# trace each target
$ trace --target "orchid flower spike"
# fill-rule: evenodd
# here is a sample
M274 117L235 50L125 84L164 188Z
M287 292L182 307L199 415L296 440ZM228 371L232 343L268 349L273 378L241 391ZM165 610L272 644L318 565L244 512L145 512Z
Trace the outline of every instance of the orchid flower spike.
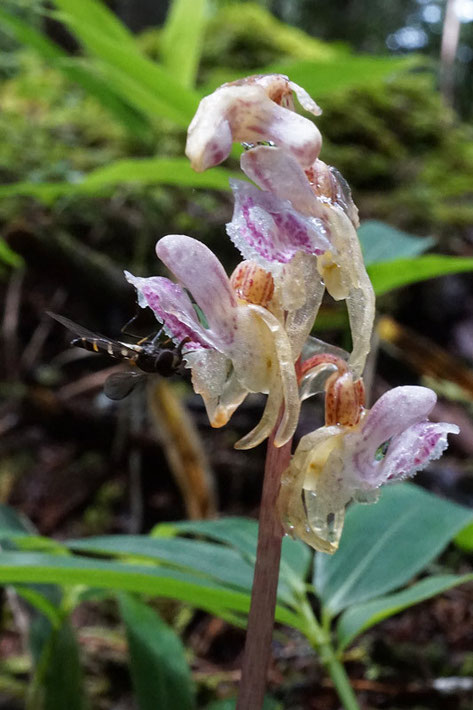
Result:
M314 123L308 119L295 113L293 97L294 91L303 109L317 116L322 112L306 91L282 74L252 76L225 84L201 101L193 120L189 126L186 153L194 170L201 172L220 163L228 157L234 141L252 143L271 141L281 146L305 168L310 166L318 156L321 148L321 135Z
M184 362L191 370L194 390L203 397L211 425L217 427L224 426L249 392L260 392L269 394L261 422L237 444L237 448L250 448L257 445L268 436L276 424L280 408L284 403L284 414L277 432L275 444L280 447L291 438L297 425L300 403L292 349L282 323L268 308L273 299L273 280L271 275L255 264L242 262L230 280L217 258L205 245L186 235L167 235L156 244L157 255L177 278L179 284L163 277L139 278L125 272L127 280L137 288L139 305L151 308L169 336L177 343L183 343ZM199 319L194 306L185 289L190 292L206 321L205 326Z
M316 550L332 553L337 549L343 526L346 504L353 499L363 502L376 502L380 485L410 477L427 466L429 461L439 458L448 445L447 434L459 434L459 428L454 424L429 422L428 417L436 402L436 394L428 388L414 386L401 386L387 392L378 400L371 410L363 410L357 424L330 424L302 437L289 468L283 476L278 507L286 530L304 540Z
M295 339L298 347L308 335L317 315L325 288L335 300L346 300L353 342L353 350L350 357L350 366L357 376L361 376L369 349L375 311L375 301L373 289L365 268L356 230L358 216L347 183L336 170L317 160L305 172L297 160L280 147L257 146L242 155L241 166L246 175L262 189L241 181L231 181L236 202L232 221L227 226L228 234L245 258L252 258L272 273L281 291L281 299L288 313L286 325L291 340ZM298 293L299 301L293 297Z

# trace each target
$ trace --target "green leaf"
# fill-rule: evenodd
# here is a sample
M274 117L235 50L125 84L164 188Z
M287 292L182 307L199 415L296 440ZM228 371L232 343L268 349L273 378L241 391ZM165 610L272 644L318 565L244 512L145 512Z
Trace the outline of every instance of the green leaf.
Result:
M468 552L473 551L473 523L468 525L456 536L454 541L459 548Z
M83 689L83 682L78 643L73 630L68 620L65 620L59 628L51 631L46 638L36 667L34 683L36 707L41 707L45 710L85 710L86 702Z
M71 57L53 42L19 18L0 9L0 18L6 27L21 44L31 47L52 66L60 71L70 80L81 86L84 90L95 98L117 119L131 132L139 136L144 136L149 129L149 124L117 94L111 90L109 84L102 79L92 70L87 68L81 59Z
M46 203L51 203L63 196L82 194L106 194L121 185L135 184L140 185L155 185L162 184L183 187L210 189L229 190L229 179L236 174L221 167L201 173L194 172L185 158L144 158L142 159L125 159L117 161L89 173L82 181L75 183L64 182L46 183L22 182L0 185L0 198L19 196L28 196L36 198Z
M207 8L207 0L173 0L168 13L161 37L161 59L172 75L181 85L190 88L194 85L203 45L203 36L205 25L205 16Z
M131 674L139 710L176 710L193 710L195 706L195 694L190 671L186 658L185 649L180 639L170 627L164 623L156 612L144 603L130 595L123 593L119 595L120 612L126 627L130 659Z
M89 23L93 26L100 28L100 32L114 40L121 43L124 51L136 51L136 43L132 34L113 12L103 3L97 0L54 0L56 6L83 23Z
M447 256L441 255L429 255L411 259L400 259L383 263L379 263L369 266L367 270L376 294L380 295L402 286L449 274L473 271L473 258Z
M219 700L211 703L210 705L206 706L205 710L235 710L236 706L236 699L227 699L225 700ZM262 710L283 710L281 704L274 699L266 695L263 703Z
M254 565L256 557L256 551L258 532L258 525L256 521L245 518L233 517L210 521L183 521L175 523L158 525L153 531L152 535L168 535L176 532L203 535L236 548ZM298 540L294 540L286 536L283 540L281 556L280 584L285 582L289 587L301 589L307 577L312 558L309 548ZM279 591L285 594L282 585Z
M366 266L382 262L386 262L397 259L416 256L431 248L435 243L435 239L428 237L415 237L380 221L374 220L368 220L363 222L358 230L358 235L361 245Z
M252 566L242 558L238 552L226 546L202 541L177 538L153 538L143 535L118 535L114 536L93 537L69 542L68 546L73 550L94 553L108 554L157 560L165 564L170 564L176 567L182 567L212 578L229 586L251 591L253 572Z
M122 590L176 599L225 618L228 611L247 614L250 598L249 593L221 585L205 576L179 570L166 569L155 565L142 565L92 559L84 557L70 557L37 553L5 552L0 555L0 584L35 583L42 583L64 585L86 585L101 589ZM282 605L276 607L276 620L299 629L303 623L297 615Z
M473 573L464 575L453 575L431 576L397 593L362 604L352 606L343 613L337 625L337 632L340 650L346 647L359 634L383 620L396 614L405 609L437 595L454 587L473 580Z
M295 61L289 60L283 63L277 63L254 70L255 74L281 73L290 76L291 80L300 85L316 100L325 95L359 86L378 83L399 72L404 72L419 60L410 58L397 58L368 55L355 55L341 52L338 56L319 61L311 60ZM201 95L206 95L212 91L224 81L232 81L247 75L244 70L236 71L227 67L219 69L212 77L211 81L201 88Z
M124 49L123 43L108 34L99 26L89 24L77 10L79 3L73 2L74 8L68 7L68 12L61 15L62 19L90 53L100 60L99 66L112 78L115 88L121 92L121 97L136 101L139 96L143 108L147 107L152 117L155 113L159 117L166 118L183 127L187 127L197 107L198 96L175 82L165 69L142 54L136 42L132 47L128 43ZM64 0L57 0L59 5Z
M406 483L385 487L379 502L369 506L357 504L349 508L339 550L332 556L317 553L315 563L314 586L327 610L333 615L352 605L370 600L400 587L425 568L445 547L458 532L473 519L473 511L433 495L412 484Z
M3 537L8 537L15 534L24 534L29 535L34 533L35 529L32 523L23 515L12 508L3 504L0 504L0 535Z

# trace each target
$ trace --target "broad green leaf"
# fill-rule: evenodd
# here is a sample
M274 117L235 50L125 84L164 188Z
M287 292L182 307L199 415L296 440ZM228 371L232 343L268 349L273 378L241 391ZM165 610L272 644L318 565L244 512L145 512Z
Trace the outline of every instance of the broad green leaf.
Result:
M249 593L223 586L207 577L178 570L172 570L154 565L127 564L114 561L105 561L80 557L70 557L37 553L5 552L0 557L0 584L31 583L42 583L64 585L86 585L101 589L122 590L174 599L186 602L196 607L224 617L227 611L243 613L247 613L249 607L250 597ZM298 616L285 607L278 605L276 609L276 620L299 629L303 623Z
M125 159L114 162L109 165L90 172L82 181L75 183L64 182L46 183L22 182L0 185L0 198L19 196L30 196L47 203L53 202L61 197L79 194L106 194L118 186L130 184L145 185L155 185L162 184L174 186L211 189L229 190L229 178L236 176L232 172L220 167L201 173L194 172L185 158L145 158L141 159Z
M125 624L129 650L131 676L139 710L191 710L195 709L195 694L190 671L186 658L185 649L180 639L170 627L164 623L157 613L143 602L128 594L121 593L119 599L121 616Z
M186 87L192 88L194 85L203 45L203 34L205 26L205 16L207 8L207 0L174 0L171 4L161 36L161 59L173 77L181 84Z
M81 86L86 92L95 98L117 119L131 132L139 136L145 135L149 130L149 125L134 109L129 106L125 96L125 101L110 88L109 84L99 77L95 71L87 67L81 59L75 57L71 57L52 41L19 18L0 9L0 18L5 26L20 43L33 49L53 67L62 72L67 78Z
M385 487L378 503L371 505L352 505L348 512L339 549L333 556L317 553L315 563L314 586L326 609L333 615L352 605L367 601L401 587L433 560L462 528L473 519L473 510L466 508L433 495L412 484L405 483Z
M473 580L473 573L464 575L453 575L431 576L397 593L377 599L367 603L353 606L347 609L341 616L337 626L337 632L340 649L344 648L356 638L359 634L383 620L409 607L431 598L451 588Z
M32 523L23 515L7 505L0 504L0 536L7 537L10 535L19 534L29 535L33 533L35 529Z
M183 533L192 533L198 535L203 535L236 548L254 564L256 557L256 551L258 532L258 525L256 521L245 518L232 517L211 521L183 521L175 523L158 525L153 531L153 535L171 534L176 531ZM281 558L281 578L286 581L289 586L301 586L297 582L304 582L307 577L312 557L309 548L298 540L294 540L286 536L283 540Z
M473 551L473 523L468 525L456 536L454 541L458 547L468 552Z
M358 230L358 235L362 248L365 265L367 266L381 262L386 262L397 259L416 256L426 251L436 243L432 237L415 237L380 221L374 220L368 220L363 222Z
M367 270L376 294L380 295L402 286L449 274L473 271L473 258L438 255L427 255L409 259L400 259L383 263L379 263L369 266Z

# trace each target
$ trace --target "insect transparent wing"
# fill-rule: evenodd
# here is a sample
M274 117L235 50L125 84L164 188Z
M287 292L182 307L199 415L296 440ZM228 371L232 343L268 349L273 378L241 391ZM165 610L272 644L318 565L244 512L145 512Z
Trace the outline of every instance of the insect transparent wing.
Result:
M134 372L120 372L112 374L108 377L104 384L104 392L107 397L113 400L121 400L131 393L131 392L139 382L143 380L146 376L140 373Z

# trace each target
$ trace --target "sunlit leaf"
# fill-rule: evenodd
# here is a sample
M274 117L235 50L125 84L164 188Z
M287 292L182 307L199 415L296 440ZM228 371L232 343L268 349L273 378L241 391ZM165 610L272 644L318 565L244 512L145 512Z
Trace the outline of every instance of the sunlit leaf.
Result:
M203 34L205 26L205 15L207 8L207 0L172 0L161 36L161 59L172 75L181 85L191 88L194 84L203 45Z
M185 649L180 639L170 627L164 623L157 613L143 602L128 594L122 593L119 597L120 612L125 625L128 642L131 674L134 689L139 710L176 710L193 710L195 706L195 695L190 670L186 660Z
M449 274L473 271L473 258L438 255L427 255L409 259L400 259L383 263L372 264L367 269L376 294L380 295L402 286Z
M349 607L341 616L337 626L337 632L339 644L342 649L354 640L359 634L383 620L398 613L403 610L454 587L473 580L473 573L464 575L448 575L428 577L400 592L365 603Z
M426 251L436 243L432 237L415 237L380 221L374 220L368 220L363 222L358 230L358 234L362 249L365 265L367 266L381 262L386 262L397 259L416 256Z
M358 504L352 506L348 512L339 550L332 556L316 553L314 587L328 611L335 614L352 605L370 600L401 587L438 555L459 531L473 519L473 511L426 492L417 486L406 483L385 487L379 502L369 506Z

